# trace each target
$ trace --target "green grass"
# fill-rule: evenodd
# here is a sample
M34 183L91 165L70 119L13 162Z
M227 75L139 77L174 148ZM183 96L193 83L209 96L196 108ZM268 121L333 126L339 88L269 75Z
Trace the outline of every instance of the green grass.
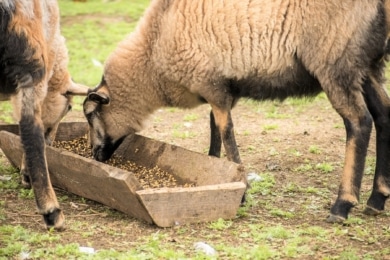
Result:
M263 126L263 130L268 131L274 130L278 129L278 125L272 124L270 125L265 125Z
M75 81L91 86L97 85L101 79L102 71L102 67L98 65L94 61L103 64L105 60L114 49L119 41L123 40L134 29L139 17L149 2L144 0L132 1L130 5L127 1L115 1L104 3L100 0L89 0L88 3L75 3L63 0L59 1L61 13L62 25L61 29L62 33L67 40L67 46L69 50L69 56L70 60L69 69Z
M13 118L11 102L7 101L2 101L4 102L0 102L0 121L2 122L12 124L10 123L15 123L15 121Z
M315 145L311 145L309 148L309 152L313 154L321 154L321 149Z
M325 173L329 173L333 171L334 169L334 168L330 163L324 162L323 163L319 163L314 167L317 169Z
M199 115L191 113L190 114L186 114L183 119L184 121L189 122L196 121L199 117Z
M115 16L124 16L135 21L137 21L144 10L149 3L149 1L145 0L131 0L131 2L127 1L112 1L92 0L88 0L87 3L79 3L71 1L65 0L59 0L60 12L62 17L69 17L82 15L95 14L103 14Z

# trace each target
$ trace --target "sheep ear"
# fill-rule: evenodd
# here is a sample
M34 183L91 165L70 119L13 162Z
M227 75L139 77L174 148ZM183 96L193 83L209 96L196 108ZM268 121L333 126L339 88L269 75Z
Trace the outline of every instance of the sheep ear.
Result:
M105 93L101 92L92 92L88 94L88 100L96 103L105 105L110 103L110 99L109 96Z
M89 93L90 89L89 87L84 85L72 82L68 88L67 90L67 94L72 95L76 95L85 96Z

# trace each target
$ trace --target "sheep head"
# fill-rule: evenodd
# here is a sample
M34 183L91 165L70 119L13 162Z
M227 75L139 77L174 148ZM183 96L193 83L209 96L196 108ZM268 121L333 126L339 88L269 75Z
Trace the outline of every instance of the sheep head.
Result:
M89 139L92 149L92 154L95 160L100 161L105 161L109 159L122 142L126 135L120 134L120 131L117 131L116 123L113 120L111 115L110 98L110 94L107 88L104 85L104 80L98 87L89 93L83 104L84 115L85 115L89 124Z
M81 84L75 83L70 79L61 85L63 87L59 88L49 82L49 86L48 91L42 106L42 119L44 126L46 144L50 144L55 138L57 128L60 122L63 118L72 108L72 104L73 96L86 96L90 88Z

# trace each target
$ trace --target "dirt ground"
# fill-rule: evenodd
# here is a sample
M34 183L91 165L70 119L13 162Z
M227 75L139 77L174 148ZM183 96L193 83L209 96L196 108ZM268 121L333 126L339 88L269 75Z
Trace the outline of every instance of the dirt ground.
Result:
M261 202L249 209L248 216L233 220L236 225L247 225L251 223L264 223L264 225L281 225L292 228L305 225L311 225L331 229L332 225L324 221L337 194L344 157L345 132L340 117L335 113L325 98L299 106L292 103L258 104L242 100L233 111L233 121L242 160L247 172L254 172L258 174L269 173L275 180L273 191L267 194L260 194L256 199ZM67 218L68 229L62 234L63 243L75 242L99 249L114 248L120 250L133 246L140 237L159 232L169 233L166 243L179 244L186 241L179 233L180 227L161 229L129 217L100 204L57 189L57 194ZM192 110L162 109L153 114L146 128L140 134L202 153L207 153L209 142L209 107L205 105ZM361 203L351 212L350 216L363 219L362 227L370 234L363 237L363 241L353 238L360 237L350 230L350 234L322 243L312 241L313 245L319 247L316 259L326 256L337 256L347 248L358 248L361 254L390 247L389 237L380 237L372 243L367 241L367 237L377 236L383 233L383 229L389 229L389 214L384 214L375 218L365 216L361 214L372 184L372 174L365 174L363 183ZM5 199L6 203L4 210L7 217L1 224L19 224L35 231L43 231L43 224L40 216L34 213L35 207L33 199L20 199L16 193L9 192ZM209 231L206 224L195 224L187 227L193 235L203 239ZM245 243L245 238L239 238L233 233L223 233L223 240L230 245ZM72 112L64 120L69 121L85 120L80 112ZM322 163L332 164L333 168L329 173L318 170L314 167ZM272 213L277 209L294 214L293 218L283 218ZM368 157L374 158L375 148L373 140L369 147ZM309 163L314 169L306 171L297 169ZM315 193L301 191L315 188ZM319 153L309 152L315 146ZM92 235L85 234L92 231Z

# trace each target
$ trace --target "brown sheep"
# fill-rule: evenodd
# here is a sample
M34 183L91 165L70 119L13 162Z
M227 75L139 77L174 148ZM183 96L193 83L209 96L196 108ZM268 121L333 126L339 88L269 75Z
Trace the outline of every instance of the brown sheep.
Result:
M335 109L344 120L347 136L345 161L338 196L330 211L329 222L341 222L347 218L351 208L358 203L365 159L373 121L376 127L378 139L377 148L377 165L373 190L365 213L376 214L384 209L385 202L390 193L390 164L386 163L390 155L390 100L382 85L388 30L384 0L311 0L280 0L276 1L258 0L202 0L198 1L154 0L134 32L121 42L106 61L102 81L88 96L84 103L84 112L90 125L90 136L94 158L102 162L109 158L125 137L141 130L143 121L158 108L170 106L189 108L205 103L211 104L212 112L210 116L211 137L209 155L220 156L221 144L224 146L228 160L241 163L234 135L231 111L241 96L258 100L281 100L292 96L296 97L313 96L324 91Z
M64 38L60 33L58 3L54 0L36 0L28 1L2 0L0 5L0 91L2 99L11 98L15 116L19 121L20 133L24 151L21 169L24 186L32 187L39 213L42 214L47 228L53 227L59 230L64 229L64 217L51 184L48 172L45 153L45 141L48 145L54 137L60 120L64 117L71 107L72 95L87 95L88 87L74 83L67 69L68 61L68 55Z

